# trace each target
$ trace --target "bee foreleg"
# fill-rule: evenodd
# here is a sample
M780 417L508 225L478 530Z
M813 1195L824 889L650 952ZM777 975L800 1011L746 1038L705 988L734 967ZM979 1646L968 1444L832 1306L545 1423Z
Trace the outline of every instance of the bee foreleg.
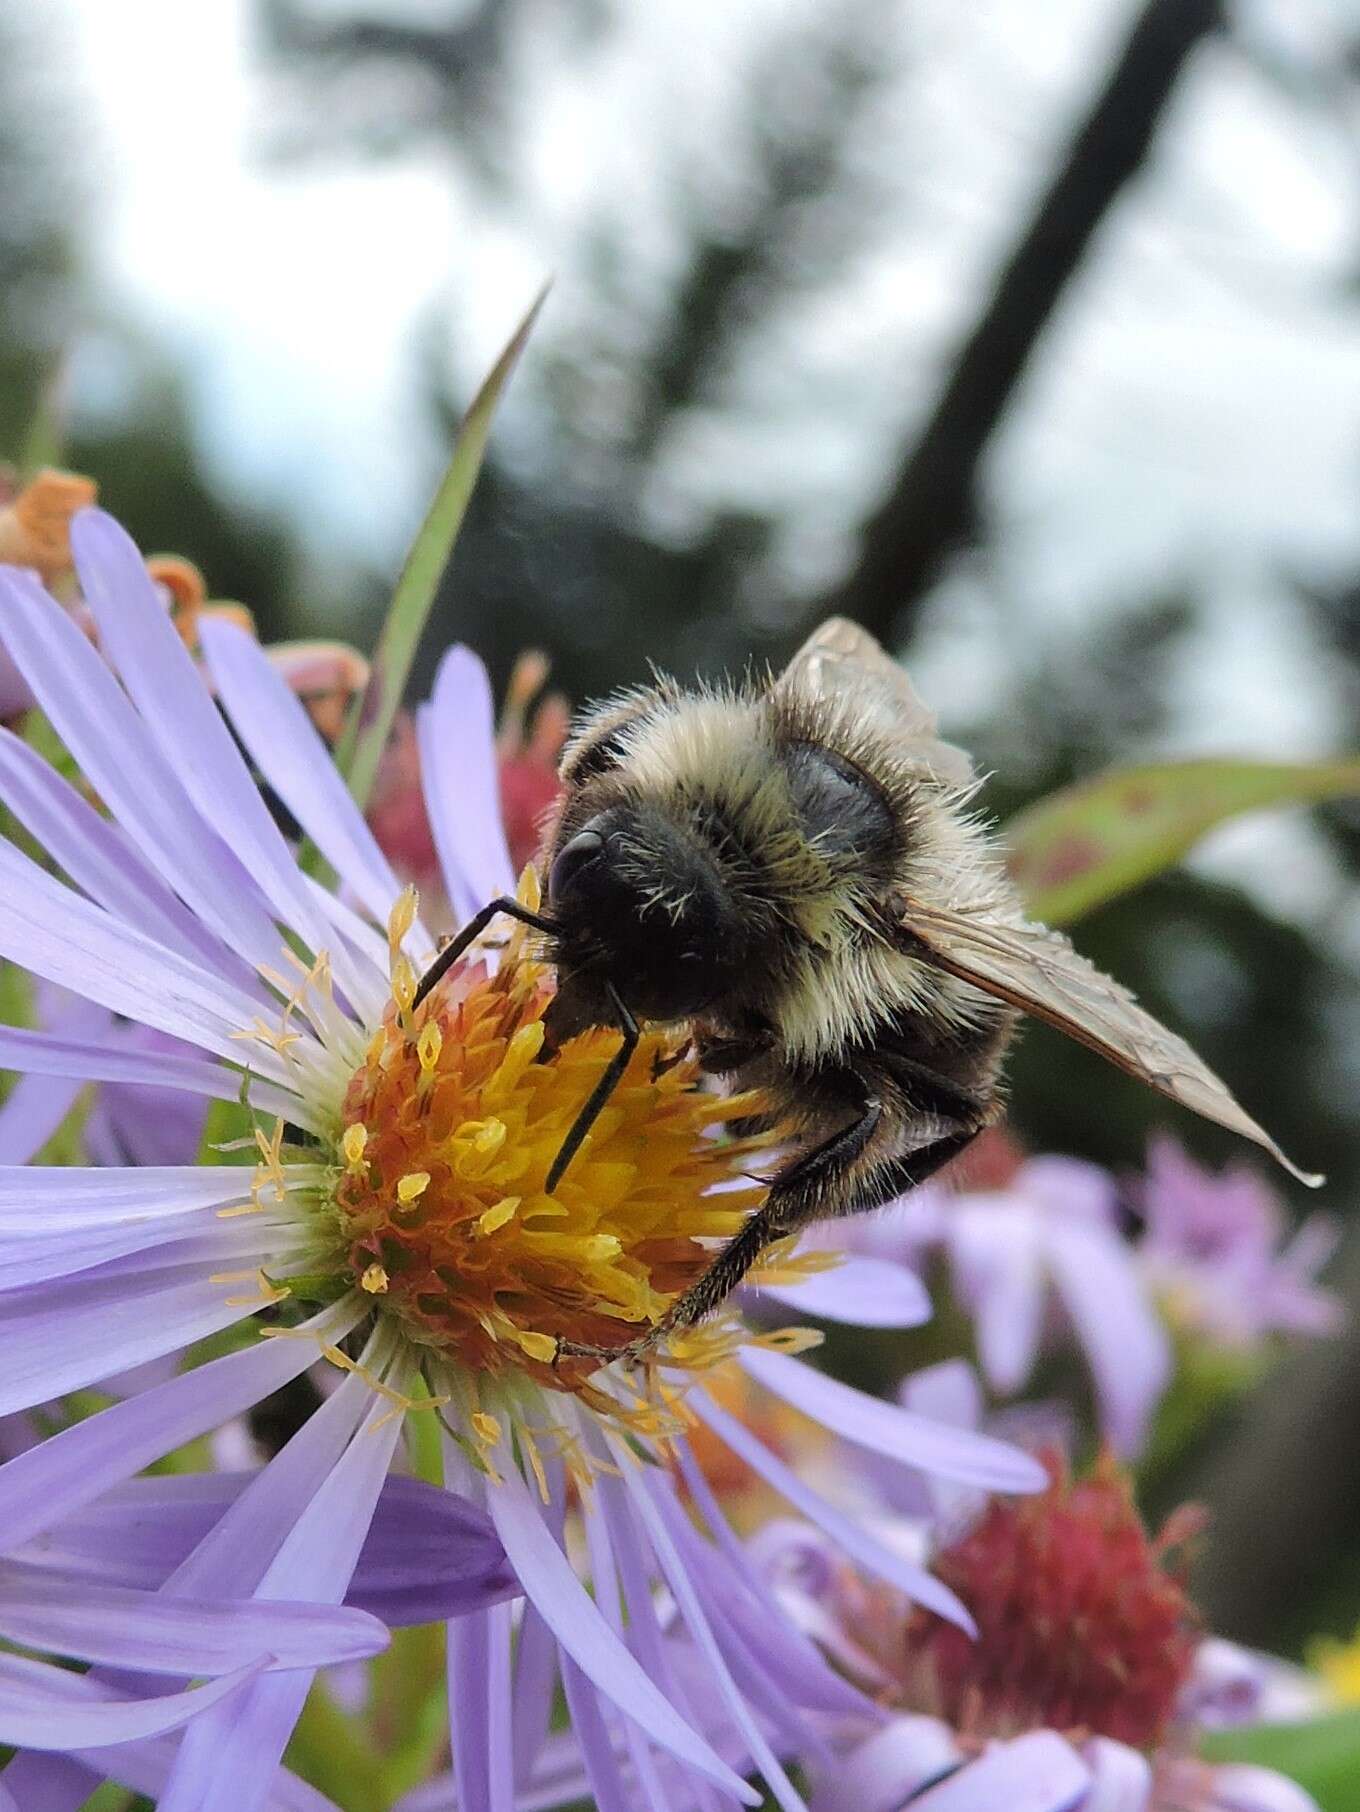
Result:
M621 1044L579 1112L549 1169L544 1191L550 1196L624 1074L640 1040L640 1028L634 1016L608 982L606 986L623 1034Z

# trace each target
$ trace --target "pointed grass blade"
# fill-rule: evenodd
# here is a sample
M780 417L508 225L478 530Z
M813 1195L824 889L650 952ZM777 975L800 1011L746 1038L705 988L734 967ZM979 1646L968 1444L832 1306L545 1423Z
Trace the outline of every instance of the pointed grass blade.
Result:
M360 807L367 802L419 642L460 529L483 460L492 418L502 391L525 346L547 293L546 288L539 294L475 396L461 424L452 458L403 568L378 641L367 686L358 700L336 753L337 763Z

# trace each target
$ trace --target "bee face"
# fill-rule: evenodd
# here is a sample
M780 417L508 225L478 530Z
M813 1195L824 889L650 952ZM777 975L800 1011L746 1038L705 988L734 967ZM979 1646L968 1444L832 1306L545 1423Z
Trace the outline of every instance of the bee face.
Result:
M734 986L742 970L745 935L742 920L715 865L695 839L660 812L646 807L616 806L591 817L555 853L548 874L548 905L556 925L559 963L566 972L606 977L627 1005L641 1018L668 1021L690 1018Z

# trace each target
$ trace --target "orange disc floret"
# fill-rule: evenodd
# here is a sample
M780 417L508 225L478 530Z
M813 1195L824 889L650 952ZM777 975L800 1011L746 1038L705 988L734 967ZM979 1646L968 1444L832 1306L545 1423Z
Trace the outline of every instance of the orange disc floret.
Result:
M1143 1527L1127 1475L1107 1456L1087 1478L1073 1482L1058 1462L1050 1462L1052 1483L1034 1498L998 1501L966 1536L939 1556L934 1571L967 1602L979 1625L976 1641L927 1613L914 1618L907 1632L908 1656L930 1667L944 1715L978 1734L1003 1735L1040 1727L1109 1737L1148 1750L1166 1733L1199 1642L1193 1612L1182 1582L1167 1565L1168 1551L1201 1526L1199 1513L1181 1511L1154 1540Z
M710 1260L705 1242L732 1236L761 1195L756 1187L712 1188L732 1178L740 1153L710 1136L716 1122L751 1109L750 1100L721 1100L700 1090L692 1061L663 1065L664 1040L644 1035L619 1087L551 1197L544 1190L549 1166L618 1040L607 1030L586 1033L543 1062L543 1013L551 997L548 969L520 956L490 976L479 968L457 972L412 1016L393 1004L346 1092L335 1197L350 1268L357 1282L401 1322L410 1337L479 1373L522 1372L548 1387L577 1390L595 1368L592 1361L555 1359L558 1338L603 1347L622 1346L655 1321Z

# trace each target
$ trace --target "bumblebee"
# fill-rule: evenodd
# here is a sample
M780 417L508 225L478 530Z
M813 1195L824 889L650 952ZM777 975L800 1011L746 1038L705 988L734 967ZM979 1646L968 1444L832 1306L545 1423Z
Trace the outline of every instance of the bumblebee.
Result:
M563 752L563 797L546 839L546 910L535 914L508 897L491 902L441 954L419 987L418 1002L500 912L522 919L540 932L559 984L546 1016L550 1050L589 1027L616 1027L622 1042L578 1116L547 1178L554 1189L627 1065L644 1023L683 1029L704 1072L765 1096L771 1123L788 1129L793 1153L771 1180L766 1200L657 1325L629 1347L597 1357L636 1357L668 1332L693 1323L725 1299L769 1245L816 1220L875 1209L930 1178L1003 1113L1003 1060L1022 1013L1049 1022L1169 1098L1252 1140L1310 1184L1187 1044L1141 1009L1130 993L1083 959L1063 935L1028 919L972 801L978 785L966 754L944 741L904 671L856 624L829 619L768 686L690 692L666 682L620 695L589 712Z

